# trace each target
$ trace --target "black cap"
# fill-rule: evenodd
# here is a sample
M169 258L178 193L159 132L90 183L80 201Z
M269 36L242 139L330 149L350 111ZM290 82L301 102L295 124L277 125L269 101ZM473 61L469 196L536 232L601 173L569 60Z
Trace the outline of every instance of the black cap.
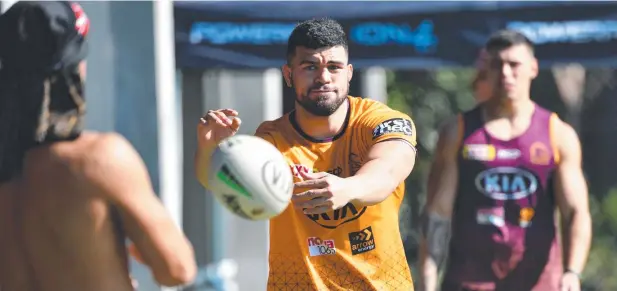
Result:
M78 65L87 56L87 46L85 38L89 29L89 20L79 4L63 1L18 1L0 17L0 59L3 69L21 71L36 71L51 72Z

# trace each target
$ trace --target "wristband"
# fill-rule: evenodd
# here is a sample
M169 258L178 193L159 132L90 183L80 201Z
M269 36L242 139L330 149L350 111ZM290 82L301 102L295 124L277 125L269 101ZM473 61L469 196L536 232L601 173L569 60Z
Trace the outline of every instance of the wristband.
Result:
M573 274L577 276L580 281L582 276L581 275L581 274L573 270L568 268L568 269L565 270L564 274L569 273Z

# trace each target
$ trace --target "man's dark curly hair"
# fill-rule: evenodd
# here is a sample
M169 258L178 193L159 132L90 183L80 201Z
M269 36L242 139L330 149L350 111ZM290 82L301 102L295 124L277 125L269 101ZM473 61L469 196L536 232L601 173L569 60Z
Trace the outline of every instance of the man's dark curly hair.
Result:
M532 54L534 53L534 43L527 37L523 33L513 30L508 29L504 29L496 32L491 35L485 45L485 50L490 53L494 53L515 46L520 45L524 45L529 49Z
M339 46L343 46L347 52L348 48L348 44L347 37L341 25L337 21L327 18L320 19L312 19L299 23L292 32L288 40L287 51L287 60L289 65L295 54L296 47L305 47L311 49L318 49Z

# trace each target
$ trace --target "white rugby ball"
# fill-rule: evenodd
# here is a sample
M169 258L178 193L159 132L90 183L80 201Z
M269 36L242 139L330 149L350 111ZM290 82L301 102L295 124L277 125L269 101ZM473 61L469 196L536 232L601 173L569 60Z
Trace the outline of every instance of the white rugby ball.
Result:
M248 135L236 135L222 141L212 155L209 170L209 189L215 196L217 200L233 213L248 220L260 220L269 219L278 215L285 210L289 203L293 192L293 177L289 166L284 157L277 148L262 138Z

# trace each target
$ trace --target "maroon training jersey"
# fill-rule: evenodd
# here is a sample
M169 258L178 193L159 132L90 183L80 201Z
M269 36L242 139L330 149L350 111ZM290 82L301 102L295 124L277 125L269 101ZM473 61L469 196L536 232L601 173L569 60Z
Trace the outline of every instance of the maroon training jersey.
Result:
M500 140L492 136L484 127L480 106L459 116L461 143L458 160L459 166L459 183L452 221L452 233L448 264L442 290L450 291L465 290L508 290L517 291L530 290L547 291L558 290L562 269L560 248L557 238L552 176L559 158L551 137L551 129L558 116L536 105L530 126L523 134L509 141Z

